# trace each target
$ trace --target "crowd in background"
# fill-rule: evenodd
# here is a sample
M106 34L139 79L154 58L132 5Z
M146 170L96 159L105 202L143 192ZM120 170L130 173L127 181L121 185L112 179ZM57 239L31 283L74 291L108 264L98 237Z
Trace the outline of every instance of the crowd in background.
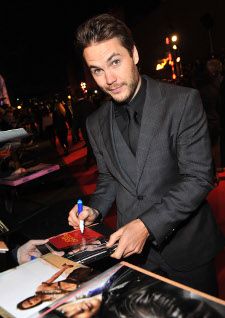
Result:
M23 141L23 146L31 146L41 140L49 140L52 145L56 148L56 139L58 139L59 143L63 150L65 155L69 155L70 147L68 137L69 129L72 136L72 144L79 142L81 137L84 139L88 149L87 156L87 167L94 157L88 139L85 124L87 116L97 108L98 108L106 97L103 95L97 94L93 91L83 95L81 98L73 97L69 99L65 97L54 96L49 100L33 103L28 103L21 108L13 107L11 105L4 80L2 76L0 76L1 91L0 96L0 130L5 130L23 127L29 133L30 137ZM195 88L199 90L207 117L214 161L215 169L225 166L225 93L224 62L222 58L213 58L206 61L202 61L198 59L192 64L183 67L183 76L176 80L175 84ZM20 167L18 157L13 150L13 160L15 168ZM5 152L4 144L0 144L1 158Z
M93 94L86 94L81 98L71 99L55 96L50 101L42 102L39 104L23 106L18 108L6 103L6 98L1 97L0 116L0 130L3 131L19 128L24 128L29 135L30 136L22 140L18 140L11 142L4 143L0 141L0 166L1 172L11 172L21 167L21 163L20 159L25 148L32 147L38 144L40 141L49 140L52 146L56 148L57 140L65 155L69 154L71 146L84 139L87 149L86 166L88 167L91 163L93 159L93 155L87 135L85 123L87 116L99 106L99 99ZM71 144L69 141L69 130L71 134ZM6 94L8 90L4 90L4 94Z

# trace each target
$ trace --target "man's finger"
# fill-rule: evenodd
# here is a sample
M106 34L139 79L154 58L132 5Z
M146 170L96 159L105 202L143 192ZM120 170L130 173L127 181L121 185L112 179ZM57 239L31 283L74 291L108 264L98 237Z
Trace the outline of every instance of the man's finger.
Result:
M122 250L117 247L117 248L114 253L110 255L111 257L117 259L121 259L123 255L123 250Z
M106 246L107 248L111 247L119 240L122 235L122 229L119 229L119 230L115 232L112 234L111 235L108 242L107 242Z
M81 220L86 220L89 216L89 212L85 210L84 210L79 214L78 219Z
M70 225L74 227L78 227L79 225L79 220L78 219L74 220L73 219L69 217L68 220L69 225Z

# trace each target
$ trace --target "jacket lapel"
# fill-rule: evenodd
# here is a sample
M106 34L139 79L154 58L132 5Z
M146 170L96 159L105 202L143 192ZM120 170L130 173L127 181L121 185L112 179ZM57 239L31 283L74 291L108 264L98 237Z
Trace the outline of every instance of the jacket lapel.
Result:
M162 105L164 104L164 99L161 92L160 88L160 84L156 81L152 80L147 77L145 77L147 80L147 86L146 97L144 106L143 110L141 126L139 137L137 152L136 156L137 160L137 186L140 181L146 161L152 145L155 141L155 136L157 132L160 128L161 122L163 119Z

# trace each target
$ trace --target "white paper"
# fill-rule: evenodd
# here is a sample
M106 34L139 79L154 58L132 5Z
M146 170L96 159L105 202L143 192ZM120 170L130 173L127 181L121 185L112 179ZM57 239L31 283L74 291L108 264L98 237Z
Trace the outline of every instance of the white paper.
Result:
M17 129L8 130L4 131L0 131L0 142L6 142L16 138L23 138L28 136L28 134L24 128L19 128Z
M52 275L56 273L59 269L40 258L34 260L12 269L4 272L0 274L0 307L4 308L8 312L18 318L27 318L32 314L45 307L52 302L45 302L33 308L27 310L23 310L17 309L17 304L23 300L35 294L37 287L43 282L49 279ZM55 281L61 280L66 278L67 274L63 274Z

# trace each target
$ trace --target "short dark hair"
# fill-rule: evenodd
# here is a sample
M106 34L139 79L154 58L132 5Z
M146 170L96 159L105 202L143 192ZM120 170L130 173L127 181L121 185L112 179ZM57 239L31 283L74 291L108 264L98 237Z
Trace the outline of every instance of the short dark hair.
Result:
M131 31L124 22L113 16L109 14L101 14L91 18L82 24L78 27L76 35L77 45L83 50L91 44L109 40L115 37L119 39L123 47L125 47L132 56L133 48L135 44Z

